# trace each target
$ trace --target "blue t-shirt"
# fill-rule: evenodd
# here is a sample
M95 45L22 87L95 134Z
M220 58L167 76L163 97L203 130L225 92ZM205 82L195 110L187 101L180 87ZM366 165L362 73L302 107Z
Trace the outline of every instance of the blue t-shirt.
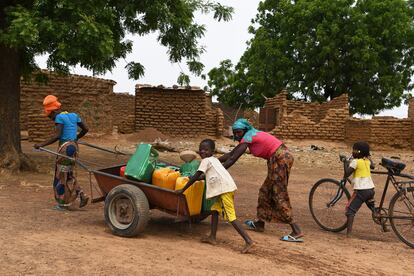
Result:
M78 114L74 113L63 112L59 114L58 114L55 119L55 123L62 124L63 126L62 133L60 139L60 143L63 143L68 141L72 141L76 140L77 136L77 124L81 122L81 119Z

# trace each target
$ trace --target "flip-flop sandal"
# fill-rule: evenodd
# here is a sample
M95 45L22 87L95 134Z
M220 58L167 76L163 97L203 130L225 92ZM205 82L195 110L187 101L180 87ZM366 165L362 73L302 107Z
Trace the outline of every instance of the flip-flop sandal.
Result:
M262 232L265 230L262 228L260 228L255 225L255 221L253 220L248 220L244 221L244 224L247 225L249 231L250 230L258 232Z
M281 241L292 242L304 242L303 238L296 238L291 235L284 235L286 236L282 236L280 239Z

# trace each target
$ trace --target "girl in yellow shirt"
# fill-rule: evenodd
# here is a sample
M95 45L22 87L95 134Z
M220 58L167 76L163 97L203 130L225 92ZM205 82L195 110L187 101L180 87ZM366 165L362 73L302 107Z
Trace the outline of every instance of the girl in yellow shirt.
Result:
M346 211L347 221L347 235L349 238L352 232L352 227L355 215L364 202L372 212L375 212L375 204L374 197L375 193L374 188L375 187L371 177L371 169L374 169L374 164L370 157L370 149L368 143L364 142L358 142L353 145L353 150L352 155L354 159L350 163L346 171L346 178L353 174L352 182L354 191L347 205Z

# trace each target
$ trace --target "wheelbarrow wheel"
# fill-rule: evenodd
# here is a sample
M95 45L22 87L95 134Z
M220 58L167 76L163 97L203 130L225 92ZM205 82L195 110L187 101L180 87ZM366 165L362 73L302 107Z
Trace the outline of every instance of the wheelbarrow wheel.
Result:
M106 197L104 210L105 220L114 235L125 237L133 237L144 231L149 219L149 205L146 197L142 190L135 186L128 184L124 184L117 186L110 191Z

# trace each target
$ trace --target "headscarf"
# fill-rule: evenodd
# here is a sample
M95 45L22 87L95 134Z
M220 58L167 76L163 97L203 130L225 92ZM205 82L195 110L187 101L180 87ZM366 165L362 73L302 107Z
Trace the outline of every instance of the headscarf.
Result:
M237 120L236 120L233 125L232 128L233 130L240 129L246 130L245 135L244 133L243 139L247 142L252 142L252 138L260 131L256 129L246 120L247 119L241 118Z
M61 103L59 102L57 97L52 95L49 95L45 97L43 102L44 112L47 116L53 111L57 110L61 107Z

